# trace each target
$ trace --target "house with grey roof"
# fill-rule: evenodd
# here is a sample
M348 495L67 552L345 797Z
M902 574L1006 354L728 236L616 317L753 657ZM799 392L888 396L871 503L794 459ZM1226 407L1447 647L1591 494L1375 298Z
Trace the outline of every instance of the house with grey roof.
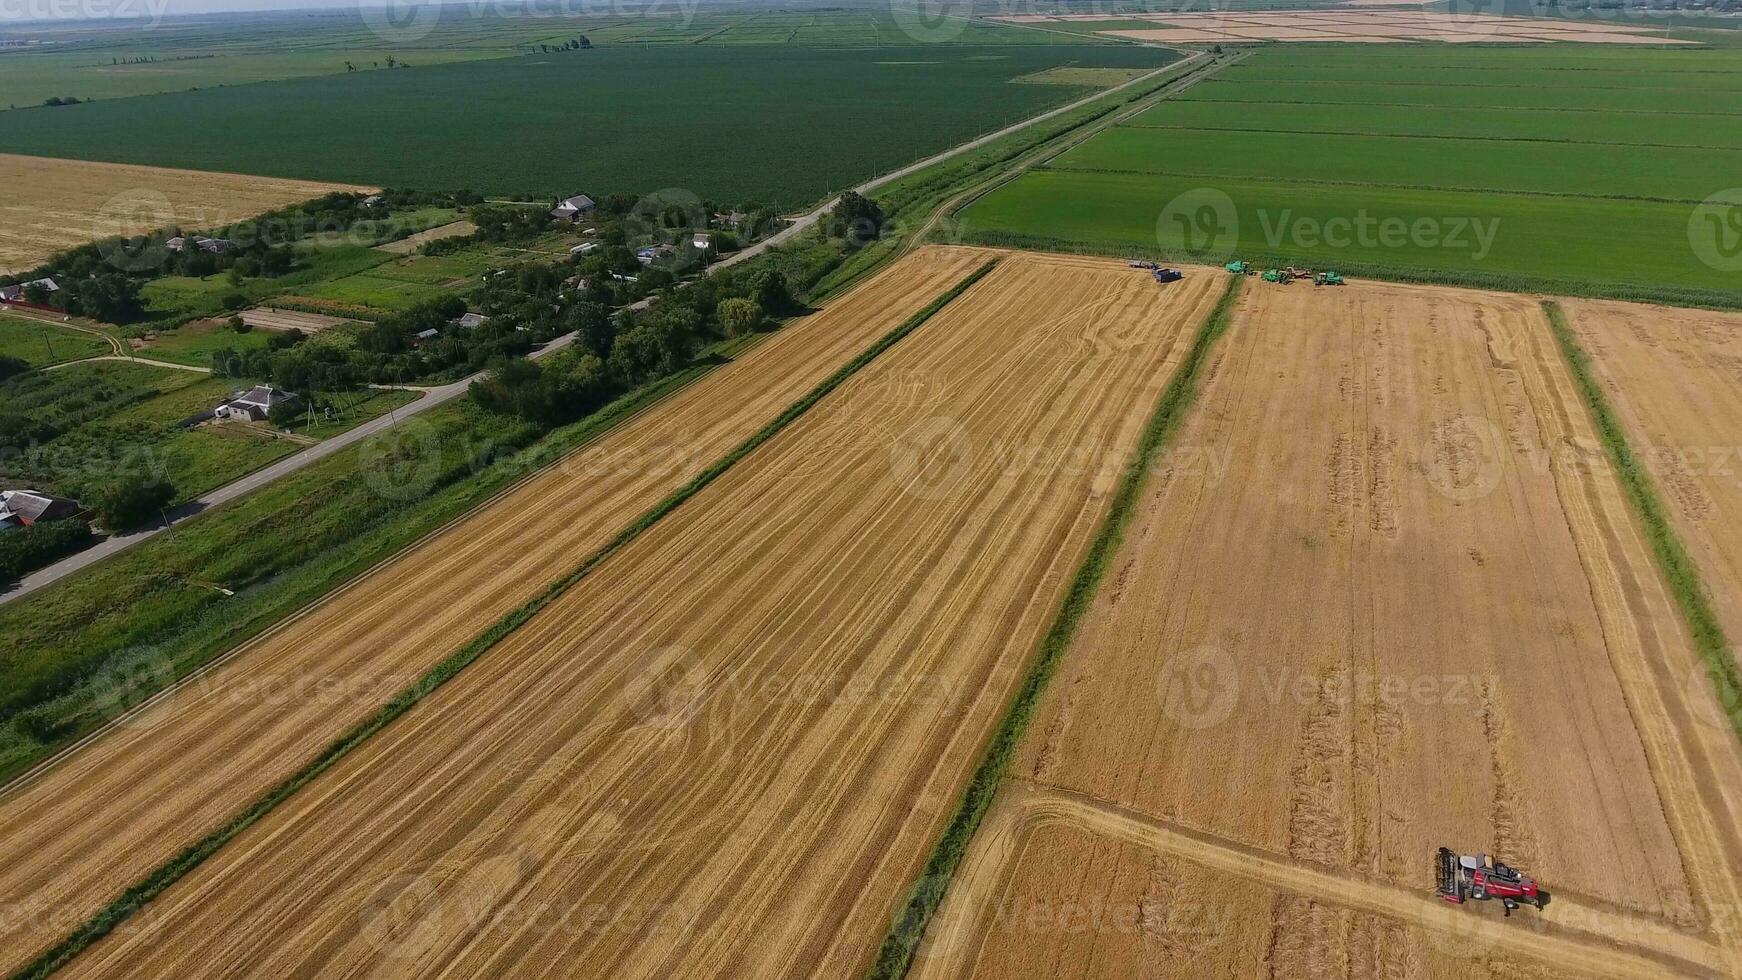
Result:
M574 221L594 209L597 205L591 197L582 194L561 201L549 213L552 218Z
M266 385L259 385L245 391L238 391L214 409L214 417L222 419L240 419L252 421L266 421L274 409L289 405L293 410L302 407L302 399L294 393Z
M83 512L81 505L75 500L29 489L0 491L0 530L29 526L36 523L74 517Z

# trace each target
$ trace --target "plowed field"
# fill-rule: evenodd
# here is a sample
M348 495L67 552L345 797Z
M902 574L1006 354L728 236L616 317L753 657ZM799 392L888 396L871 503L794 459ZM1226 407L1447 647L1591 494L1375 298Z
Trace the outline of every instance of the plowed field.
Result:
M133 882L248 805L463 644L586 559L630 522L749 436L796 399L990 258L988 251L928 249L909 257L823 310L789 327L473 515L370 574L254 644L198 681L137 714L0 800L0 972L8 972L60 938Z
M1687 682L1696 656L1592 431L1541 309L1527 297L1374 285L1319 290L1249 284L1189 422L1178 435L1076 644L1047 690L995 811L977 836L931 933L918 977L1739 976L1742 750L1727 726L1710 725L1711 687ZM1536 875L1552 901L1503 921L1492 904L1455 908L1433 897L1432 855L1438 846L1492 853Z
M161 896L147 924L102 942L70 966L73 975L332 975L849 976L863 970L969 774L1089 541L1142 425L1221 287L1221 276L1200 269L1168 288L1118 263L1014 255L913 335L595 571L471 667Z

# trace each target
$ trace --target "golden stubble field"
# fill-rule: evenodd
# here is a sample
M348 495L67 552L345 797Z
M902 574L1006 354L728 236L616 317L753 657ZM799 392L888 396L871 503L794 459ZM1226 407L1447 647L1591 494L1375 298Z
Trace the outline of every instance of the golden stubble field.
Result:
M49 769L0 793L0 924L0 972L9 972L65 935L131 884L250 804L438 662L594 553L630 522L737 445L848 361L991 258L994 253L969 249L926 249L909 256L814 314L788 326L725 365L285 624L193 683L87 744Z
M164 894L145 925L97 945L70 966L72 975L369 975L520 976L553 972L618 977L847 976L863 971L962 788L1093 533L1144 422L1225 280L1204 269L1165 289L1119 263L1011 255L989 276L773 440L607 562L456 679Z
M1541 308L1529 297L1367 284L1323 290L1248 282L1188 423L1179 432L1076 643L1047 689L1006 783L934 922L914 975L922 977L1454 977L1738 976L1742 750L1716 710L1688 638L1594 436ZM1553 899L1504 921L1495 905L1448 906L1433 895L1432 855L1438 846L1493 853L1535 875Z
M1710 590L1709 595L1731 642L1742 641L1742 314L1585 300L1561 300L1561 306L1593 364L1608 397L1627 430L1630 443L1645 465Z
M42 158L0 153L0 274L30 270L60 250L116 235L136 235L176 224L189 231L214 228L333 191L364 191L368 188L305 181L84 161Z

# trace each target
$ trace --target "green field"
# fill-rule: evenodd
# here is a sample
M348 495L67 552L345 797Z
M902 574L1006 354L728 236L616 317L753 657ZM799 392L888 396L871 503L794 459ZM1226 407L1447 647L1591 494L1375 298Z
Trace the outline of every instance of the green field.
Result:
M306 77L349 74L354 81L364 72L385 70L388 58L415 68L536 53L584 36L595 45L681 45L902 46L916 43L888 7L794 11L730 11L685 16L674 10L591 16L480 15L457 6L434 10L433 22L417 21L415 31L403 35L374 33L358 11L169 19L147 31L121 31L88 24L0 27L0 41L13 33L37 42L31 47L0 48L0 110L39 107L49 97L103 100ZM964 24L950 42L976 45L1070 43L1069 37L985 23Z
M15 357L34 367L42 367L109 353L113 349L106 339L87 333L29 318L0 314L0 357Z
M1289 82L1247 77L1237 68L1193 88L1187 97L1195 101L1274 103L1355 106L1380 105L1423 106L1444 108L1575 109L1644 113L1685 113L1742 115L1742 100L1696 89L1667 89L1602 87L1596 78L1553 86L1488 84L1412 84L1413 70L1398 67L1394 82Z
M1698 146L1742 149L1742 116L1713 114L1672 114L1652 115L1564 109L1512 110L1368 105L1354 111L1283 104L1243 104L1235 108L1223 103L1181 100L1163 102L1129 122L1131 127L1144 127L1451 137L1678 146Z
M1483 190L1697 202L1736 182L1742 157L1731 149L1588 144L1572 148L1556 142L1332 134L1169 130L1117 127L1056 159L1054 168L1259 179L1281 176L1304 181L1469 190Z
M1088 140L972 203L961 214L965 236L974 241L1120 253L1297 262L1379 276L1733 305L1742 301L1742 283L1694 250L1701 232L1694 206L1742 181L1742 100L1699 94L1694 87L1714 78L1718 91L1742 78L1742 52L1669 49L1612 53L1585 48L1455 49L1425 46L1408 55L1381 48L1272 46L1192 89ZM1577 84L1547 84L1563 75Z
M265 348L274 333L261 329L254 329L240 334L223 324L204 321L196 321L154 334L138 352L141 356L203 368L211 365L211 356L214 351L225 349L245 351Z
M796 206L1090 91L1080 87L1011 82L1051 67L1136 67L1164 65L1178 56L1154 49L1112 44L1005 44L822 49L789 45L749 49L721 45L623 46L396 71L291 80L18 113L0 131L0 151L381 185L545 195L629 193L684 187L706 199Z

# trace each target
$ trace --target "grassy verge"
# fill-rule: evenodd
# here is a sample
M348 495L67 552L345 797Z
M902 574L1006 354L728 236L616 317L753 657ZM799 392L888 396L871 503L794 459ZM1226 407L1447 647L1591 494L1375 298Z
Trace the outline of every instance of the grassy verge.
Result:
M677 491L660 501L570 572L444 659L375 713L327 746L317 757L230 820L146 876L59 943L14 975L18 978L46 977L104 936L212 854L357 747L428 696L592 572L599 565L811 409L827 395L929 319L991 271L996 262L988 262L866 349Z
M1594 374L1589 359L1559 304L1547 299L1542 304L1576 384L1590 412L1597 433L1644 530L1655 557L1694 640L1699 655L1709 675L1721 705L1737 735L1742 738L1742 681L1725 634L1707 598L1707 591L1697 567L1675 533L1668 514L1645 468L1631 449L1623 429Z
M1225 332L1242 279L1235 278L1199 331L1189 352L1164 391L1143 432L1136 451L1115 492L1108 513L1077 572L1028 673L993 736L957 810L931 854L918 882L884 940L869 975L876 980L896 980L906 974L915 951L961 860L972 837L991 804L1040 698L1079 628L1138 508L1145 480L1195 396L1199 374L1216 340Z

